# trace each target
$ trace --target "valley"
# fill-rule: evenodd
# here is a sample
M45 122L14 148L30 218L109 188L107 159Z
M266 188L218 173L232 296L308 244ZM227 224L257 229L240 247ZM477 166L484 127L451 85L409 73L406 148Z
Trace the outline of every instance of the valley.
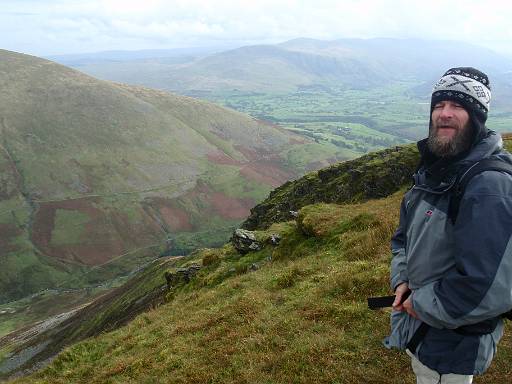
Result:
M353 158L367 152L425 137L431 88L434 81L449 67L460 65L463 59L488 72L493 80L493 112L488 124L490 128L502 132L507 132L512 124L512 108L508 101L512 97L511 60L487 49L463 43L454 46L450 41L433 41L414 39L342 39L329 41L301 38L277 44L248 46L214 53L187 55L169 51L168 57L148 56L140 59L140 52L132 59L127 55L122 59L117 55L77 59L62 57L57 58L61 62L99 78L134 84L140 84L214 102L279 126L315 141L315 149L307 146L299 152L304 164L317 156L342 159ZM301 164L303 172L309 170Z
M4 85L0 100L0 256L4 263L0 275L0 304L12 309L22 306L23 300L40 292L86 289L100 291L160 256L186 254L200 247L224 244L232 231L247 215L251 207L266 196L271 189L311 168L311 162L326 165L343 157L334 152L297 164L293 164L294 152L303 146L318 147L314 141L234 111L202 101L161 91L98 80L74 70L36 57L0 50L0 83ZM0 317L1 333L15 329L22 316L11 316L7 310Z
M168 57L139 53L137 58L118 53L115 58L63 57L58 59L73 68L31 56L0 50L0 82L4 91L0 96L0 255L4 264L0 274L0 339L11 342L48 319L69 323L69 335L55 336L59 329L44 328L56 343L48 355L82 338L78 331L86 329L90 336L117 327L157 303L174 300L164 292L162 270L187 265L188 261L175 262L173 256L191 255L187 260L203 263L208 256L222 260L223 270L212 266L200 275L201 284L211 288L225 281L237 285L249 281L249 267L270 264L274 252L269 248L244 260L225 244L237 227L261 230L279 222L292 220L289 214L313 203L357 203L381 197L395 205L397 188L403 186L413 167L408 161L416 155L412 145L401 147L426 135L431 80L454 62L445 42L424 42L436 55L427 58L417 41L388 39L327 41L299 39L280 44L244 47L220 52L179 52ZM328 263L335 263L343 276L341 262L331 260L330 247L338 241L344 258L348 246L360 247L365 234L347 238L343 229L333 234L325 245L322 237L305 233L301 223L276 226L286 240L276 255L291 251L294 255L263 277L272 295L308 275L304 263L274 279L271 274L294 263L294 257L321 257L324 263L307 284L315 287L329 272ZM488 127L503 132L512 130L512 79L507 74L512 62L483 50L477 63L488 69L496 85ZM385 269L383 243L375 243L373 250L362 248L361 260L377 260L382 283ZM182 303L196 294L194 285L183 287ZM462 45L454 54L464 57L475 47ZM376 224L365 216L359 229L363 231ZM18 354L0 347L0 358ZM314 249L319 243L327 253L318 256ZM355 303L358 320L368 320ZM376 201L377 216L383 216L383 206ZM117 312L133 305L125 318ZM366 205L339 209L367 210ZM327 210L319 216L330 221ZM85 315L87 305L95 311ZM389 236L387 226L380 235ZM384 324L381 316L373 324ZM24 354L16 364L23 366ZM331 181L332 174L344 175ZM370 201L368 211L376 208Z

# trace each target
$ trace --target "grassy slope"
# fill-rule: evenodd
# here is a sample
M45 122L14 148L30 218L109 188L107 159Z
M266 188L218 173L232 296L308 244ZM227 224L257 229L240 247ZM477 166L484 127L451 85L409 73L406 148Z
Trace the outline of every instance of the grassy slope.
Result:
M194 282L180 289L172 295L168 304L140 316L126 327L79 344L65 351L44 371L20 382L85 383L167 382L298 383L325 382L336 383L401 383L412 380L405 355L384 349L380 343L388 329L388 311L373 312L366 309L366 296L387 294L389 254L387 242L396 224L401 191L391 197L362 204L340 206L324 204L308 206L301 211L298 226L291 222L273 226L262 238L272 232L282 233L283 239L280 245L272 250L269 245L263 251L240 258L230 246L195 256L217 261L201 272ZM512 354L512 341L508 332L501 346L499 355L485 379L497 384L507 383L512 372L508 364ZM248 267L256 262L260 269L250 273Z
M46 360L57 353L64 347L89 337L117 328L133 318L141 312L162 302L162 298L165 291L165 282L161 270L184 262L182 257L168 257L158 259L147 265L122 285L108 292L91 292L88 296L83 292L68 292L69 303L65 314L63 309L57 314L50 308L45 308L49 316L44 322L38 322L10 334L0 339L0 379L13 370L31 368L36 363ZM62 307L59 297L55 298L48 294L43 300L39 300L35 305L52 305ZM31 316L31 312L27 310L27 315ZM86 298L77 297L81 294ZM51 302L56 299L56 303Z
M380 343L388 330L388 311L373 312L366 309L366 296L388 294L389 239L397 224L399 205L404 188L383 199L343 205L320 203L303 206L296 221L278 223L258 232L258 238L263 242L273 233L280 233L283 238L277 247L267 245L263 250L241 257L229 244L219 249L201 251L191 257L190 261L201 261L206 266L190 284L178 287L168 295L168 303L137 318L125 327L66 349L46 370L18 382L41 383L85 382L90 383L162 382L303 383L317 382L334 383L401 383L413 380L406 355L384 349ZM508 363L512 357L512 336L509 327L500 345L498 357L485 377L476 379L475 383L491 382L497 384L509 383L512 370Z

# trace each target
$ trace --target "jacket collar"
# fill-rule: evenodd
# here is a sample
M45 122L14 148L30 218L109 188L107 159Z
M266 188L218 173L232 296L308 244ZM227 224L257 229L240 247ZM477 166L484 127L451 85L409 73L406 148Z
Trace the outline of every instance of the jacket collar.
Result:
M417 171L414 176L415 185L424 187L426 189L442 192L450 188L454 184L458 172L460 168L470 163L478 161L502 150L503 146L502 136L493 131L489 130L486 136L472 146L469 150L451 158L440 158L434 155L428 148L426 139L421 140L417 144L421 157L421 161Z

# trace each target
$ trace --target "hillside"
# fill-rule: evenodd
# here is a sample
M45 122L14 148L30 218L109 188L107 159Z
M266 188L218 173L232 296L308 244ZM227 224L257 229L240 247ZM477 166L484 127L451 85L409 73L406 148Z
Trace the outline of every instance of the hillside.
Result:
M140 271L121 286L84 303L76 304L67 311L38 322L32 325L18 329L5 336L0 338L0 379L12 371L25 369L29 372L44 364L66 346L107 331L113 330L125 324L139 313L163 302L163 296L165 292L165 281L162 277L161 270L179 264L183 257L166 257L155 260ZM46 305L52 305L51 295L46 301Z
M125 274L161 254L183 254L198 247L223 243L233 227L245 218L250 208L273 188L315 166L319 167L346 157L333 151L323 153L315 142L279 128L212 104L155 90L98 80L77 71L43 59L0 50L0 171L0 257L4 263L0 273L0 304L49 288L71 288L100 285L106 280ZM299 153L301 163L293 162Z
M139 316L125 327L82 342L65 350L46 368L40 372L14 382L39 383L171 382L176 383L204 382L241 383L271 382L276 383L402 383L413 381L406 355L384 349L381 343L389 328L389 311L368 311L365 297L388 294L389 240L397 224L400 200L407 185L406 179L392 188L368 188L379 193L378 199L370 199L364 189L368 186L388 186L387 181L377 182L379 171L395 164L397 158L403 156L405 168L414 162L414 150L406 147L381 152L368 157L364 169L360 158L349 163L354 167L331 170L330 190L347 191L351 169L356 170L361 190L354 189L350 203L333 204L323 184L312 186L308 193L314 197L295 204L299 211L294 220L286 221L278 218L263 230L255 231L256 238L264 246L261 250L240 255L230 243L221 248L200 250L185 260L187 264L197 263L203 266L189 282L177 282L166 294L167 303ZM497 357L484 380L477 378L474 383L509 384L512 371L509 362L512 357L512 335L508 326ZM275 207L281 205L296 191L297 195L319 175L313 172L295 183L286 194L273 193ZM269 239L278 233L281 239L277 245L272 245ZM155 272L164 282L163 275L167 268ZM511 147L511 138L506 138L506 146Z

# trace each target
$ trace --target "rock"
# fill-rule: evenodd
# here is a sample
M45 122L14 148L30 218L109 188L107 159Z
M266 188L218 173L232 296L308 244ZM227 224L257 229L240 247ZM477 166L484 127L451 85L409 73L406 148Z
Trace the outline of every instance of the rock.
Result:
M174 273L169 271L165 272L164 276L166 280L168 289L171 289L181 283L185 284L189 283L191 278L201 269L201 266L197 264L193 264L186 267L178 268Z
M278 234L271 234L270 238L269 239L269 243L272 245L277 246L279 243L281 239L280 235Z
M259 268L258 264L254 263L253 263L249 266L248 270L251 271L255 271L259 269Z
M290 210L289 213L291 217L296 218L298 217L298 211L296 211Z
M259 243L256 239L256 237L254 233L250 231L241 229L236 229L233 234L230 240L237 251L241 254L245 254L252 251L257 251L261 249L261 245Z
M249 249L253 251L259 251L257 250L261 249L258 243L256 242L254 242L249 245Z

